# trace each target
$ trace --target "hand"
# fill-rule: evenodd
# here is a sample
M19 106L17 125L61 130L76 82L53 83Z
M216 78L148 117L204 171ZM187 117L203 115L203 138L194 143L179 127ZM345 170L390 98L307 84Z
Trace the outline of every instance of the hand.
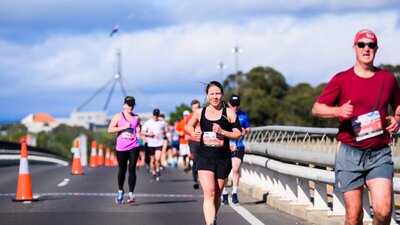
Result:
M130 122L128 121L122 126L124 130L130 128Z
M222 130L223 131L219 124L213 123L212 131L216 133L222 134Z
M387 116L386 119L388 122L388 126L386 128L387 131L391 133L396 133L399 129L399 124L397 120L396 120L394 116Z
M351 100L348 100L348 101L339 107L339 109L338 116L346 119L350 118L353 112L353 108L354 108L351 104Z
M193 131L195 132L192 132L191 136L197 141L200 141L201 136L202 132L197 130Z

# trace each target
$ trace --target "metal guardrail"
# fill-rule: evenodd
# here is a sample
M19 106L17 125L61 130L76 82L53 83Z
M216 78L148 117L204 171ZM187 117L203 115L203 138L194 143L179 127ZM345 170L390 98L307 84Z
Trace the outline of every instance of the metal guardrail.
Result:
M261 127L252 128L252 132L246 135L244 139L247 153L263 156L289 162L310 164L327 167L333 167L334 165L336 149L338 145L335 137L338 131L336 128L314 128L304 127L282 126L265 126ZM400 171L400 156L399 137L399 133L392 135L392 154L395 167L395 171Z
M64 166L68 166L69 165L69 161L59 156L47 153L40 152L34 151L29 151L28 160L31 162L42 162L59 164ZM20 150L12 150L0 149L0 166L11 165L18 164L20 160Z

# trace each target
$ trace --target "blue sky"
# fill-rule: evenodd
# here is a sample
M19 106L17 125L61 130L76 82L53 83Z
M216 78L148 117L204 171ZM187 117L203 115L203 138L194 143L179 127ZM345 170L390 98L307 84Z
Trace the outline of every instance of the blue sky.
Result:
M354 34L362 28L370 28L376 32L379 40L379 49L375 64L400 64L400 46L398 42L400 35L400 3L396 0L354 0L350 1L306 0L295 1L291 0L270 1L266 0L201 0L186 1L168 0L160 1L138 0L89 0L85 1L77 0L3 0L0 9L0 121L21 119L29 113L46 112L55 117L67 117L96 91L112 78L116 70L116 48L120 48L122 53L122 75L126 91L137 98L136 112L147 112L156 107L167 113L182 103L189 104L193 98L204 100L204 83L213 80L221 80L220 72L216 66L221 61L227 66L223 73L224 77L235 72L235 58L230 49L237 44L244 50L239 56L239 70L246 72L257 66L270 66L281 72L291 86L304 82L316 85L329 80L335 73L348 68L354 64L352 42ZM110 115L122 110L123 94L117 85L107 110ZM110 86L81 110L83 111L103 110ZM120 31L110 39L109 34L115 24L120 24Z

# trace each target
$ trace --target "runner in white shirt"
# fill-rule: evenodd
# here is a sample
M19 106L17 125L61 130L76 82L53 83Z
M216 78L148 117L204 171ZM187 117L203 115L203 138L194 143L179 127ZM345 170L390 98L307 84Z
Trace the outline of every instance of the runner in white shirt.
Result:
M151 171L155 180L159 182L160 176L161 154L163 144L166 127L166 123L164 121L160 121L158 118L160 114L160 109L153 109L153 115L152 119L147 120L142 127L142 134L146 137L148 145L148 149L150 157L150 163Z

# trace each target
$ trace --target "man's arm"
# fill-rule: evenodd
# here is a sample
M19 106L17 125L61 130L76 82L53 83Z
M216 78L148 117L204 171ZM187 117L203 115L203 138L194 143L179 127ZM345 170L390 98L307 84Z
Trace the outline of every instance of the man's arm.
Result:
M351 105L351 100L348 100L347 102L340 106L329 106L326 104L315 102L313 107L312 110L312 114L315 116L322 118L333 118L340 117L346 119L350 118L352 116L353 108L352 103Z

